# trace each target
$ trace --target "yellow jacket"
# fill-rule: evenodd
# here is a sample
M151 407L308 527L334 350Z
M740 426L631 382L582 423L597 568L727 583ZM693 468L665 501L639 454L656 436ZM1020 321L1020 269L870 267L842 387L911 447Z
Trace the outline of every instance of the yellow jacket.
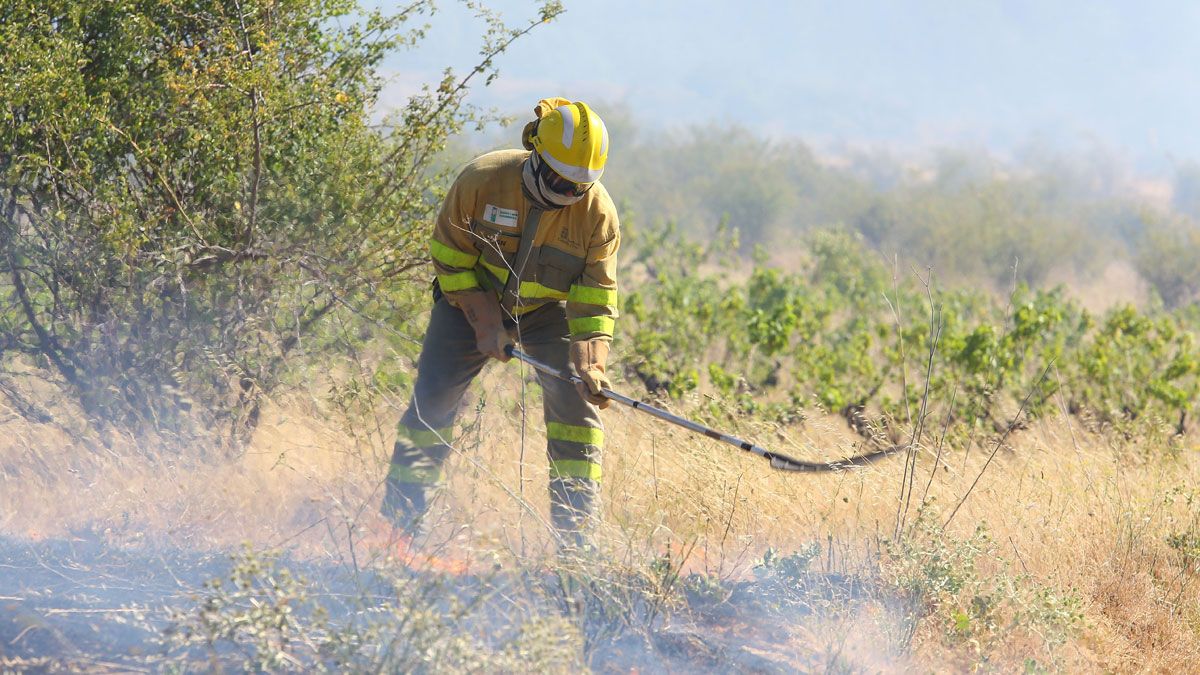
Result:
M579 202L563 208L541 212L527 265L519 279L519 299L512 312L516 317L548 302L565 301L571 340L612 339L617 311L616 255L621 241L616 209L603 185L596 183ZM488 288L499 296L513 268L522 232L534 205L522 193L522 164L530 152L522 150L502 150L482 155L469 163L453 183L440 211L430 243L430 253L440 287L454 305L456 295Z

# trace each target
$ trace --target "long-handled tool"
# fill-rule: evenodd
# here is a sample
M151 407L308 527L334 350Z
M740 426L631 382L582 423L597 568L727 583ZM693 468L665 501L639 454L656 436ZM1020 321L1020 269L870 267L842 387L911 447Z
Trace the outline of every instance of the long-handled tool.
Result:
M611 400L684 428L753 453L769 460L772 468L785 471L808 472L830 472L868 464L878 459L907 449L899 445L831 462L816 462L797 460L769 450L666 411L641 401L623 395L608 389L602 389L600 394ZM582 380L578 376L559 370L539 361L510 345L505 350L507 354L550 376L574 384L581 384Z

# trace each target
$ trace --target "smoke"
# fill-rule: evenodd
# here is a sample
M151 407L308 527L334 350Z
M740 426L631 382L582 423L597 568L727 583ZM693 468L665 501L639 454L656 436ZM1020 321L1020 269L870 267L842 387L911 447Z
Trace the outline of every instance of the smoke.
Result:
M411 570L384 559L362 560L358 570L333 562L257 552L248 547L238 553L204 552L159 545L115 546L84 538L37 541L0 537L0 581L2 661L6 667L158 669L168 666L292 669L328 668L426 670L555 668L570 663L603 671L673 672L682 671L785 672L824 670L851 672L899 668L903 663L905 616L861 579L813 572L785 579L774 570L755 580L721 582L694 575L675 579L675 587L659 585L666 578L597 558L556 561L553 566L525 565L485 568L459 577Z
M3 450L6 501L0 547L0 660L6 667L66 670L249 667L280 669L504 670L555 669L568 662L598 670L794 672L835 666L844 670L880 670L904 659L894 637L902 620L865 570L833 572L808 568L811 548L739 566L715 546L665 552L644 535L641 522L632 533L612 525L601 532L603 554L559 556L539 519L512 517L513 495L484 489L449 489L436 504L422 548L430 556L470 561L470 572L459 576L401 565L373 540L379 462L328 452L346 441L294 408L271 412L246 455L223 462L189 460L143 444L118 445L98 454L27 422ZM539 510L541 483L516 496ZM460 452L481 453L489 448L464 442ZM511 448L513 439L501 434L497 445ZM510 482L503 470L494 480Z

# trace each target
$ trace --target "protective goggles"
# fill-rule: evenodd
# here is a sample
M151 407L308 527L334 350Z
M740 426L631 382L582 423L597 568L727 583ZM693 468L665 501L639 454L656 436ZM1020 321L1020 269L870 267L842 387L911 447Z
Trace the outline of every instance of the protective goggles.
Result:
M592 187L593 183L577 183L563 177L556 172L545 161L539 161L537 170L543 184L550 190L560 195L568 197L581 197Z

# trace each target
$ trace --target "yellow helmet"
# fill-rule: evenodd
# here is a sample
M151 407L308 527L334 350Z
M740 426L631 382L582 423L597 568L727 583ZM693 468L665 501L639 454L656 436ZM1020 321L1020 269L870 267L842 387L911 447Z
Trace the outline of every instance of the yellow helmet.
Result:
M578 184L589 184L598 180L603 172L607 159L609 144L608 132L599 115L583 102L573 102L560 98L542 100L535 109L539 118L530 140L533 148L548 165L560 176Z

